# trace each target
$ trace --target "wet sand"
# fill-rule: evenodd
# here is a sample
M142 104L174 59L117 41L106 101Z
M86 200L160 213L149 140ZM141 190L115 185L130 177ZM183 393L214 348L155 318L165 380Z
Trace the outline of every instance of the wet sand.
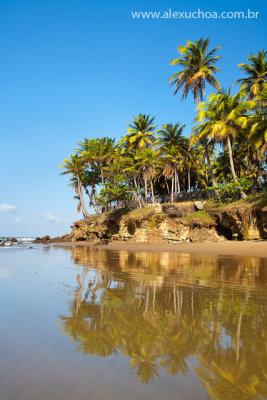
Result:
M129 242L110 242L107 244L103 244L99 245L87 242L85 242L57 243L61 245L75 245L100 247L104 249L118 250L136 252L173 252L193 254L220 255L249 256L256 257L267 258L267 240L262 241L229 241L213 243L208 242L196 243L190 243L168 244L161 243L153 244Z

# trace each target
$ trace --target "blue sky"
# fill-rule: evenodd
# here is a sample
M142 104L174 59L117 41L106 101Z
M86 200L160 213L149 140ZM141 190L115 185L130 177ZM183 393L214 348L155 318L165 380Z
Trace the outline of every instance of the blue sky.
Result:
M68 179L59 175L58 168L64 158L69 157L78 142L84 138L107 136L118 138L125 133L126 125L135 113L149 113L156 116L156 124L176 122L186 123L186 135L190 134L195 108L191 95L185 102L180 103L180 95L173 97L167 80L175 71L175 67L169 64L170 59L177 57L177 46L201 38L210 37L211 47L223 46L219 53L222 57L218 65L221 70L217 77L223 87L229 87L241 74L236 64L246 61L251 52L255 53L266 45L266 6L264 2L230 1L218 4L214 2L142 1L104 0L100 2L85 0L2 0L0 13L1 39L0 101L1 125L0 164L1 170L0 209L0 235L55 235L67 233L72 222L82 217L77 212L71 189L67 187ZM180 19L136 20L131 17L131 11L193 11L199 9L206 11L242 11L246 13L248 9L259 12L258 19L208 19Z

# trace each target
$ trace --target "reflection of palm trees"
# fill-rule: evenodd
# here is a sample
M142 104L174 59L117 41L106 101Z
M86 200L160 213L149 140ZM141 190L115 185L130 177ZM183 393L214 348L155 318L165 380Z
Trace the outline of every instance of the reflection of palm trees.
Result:
M159 366L157 360L159 356L154 345L142 341L140 336L139 340L132 344L128 350L130 354L130 365L132 370L135 371L139 381L143 383L151 383L154 377L158 375Z
M159 255L116 253L76 246L72 251L77 263L87 265L77 277L77 286L69 316L61 318L62 332L68 335L77 345L77 350L101 356L122 353L130 358L130 371L136 375L138 380L143 383L152 382L160 373L160 369L164 368L168 374L187 373L190 369L188 361L190 355L198 360L197 374L211 396L220 400L231 398L230 393L234 393L233 398L248 399L257 394L266 397L266 389L263 385L266 368L264 337L267 331L266 314L262 300L257 302L258 297L254 297L252 288L266 268L263 260L218 259L175 254L168 256L168 269ZM263 296L264 288L257 287L257 296ZM96 269L89 268L93 263L98 265Z

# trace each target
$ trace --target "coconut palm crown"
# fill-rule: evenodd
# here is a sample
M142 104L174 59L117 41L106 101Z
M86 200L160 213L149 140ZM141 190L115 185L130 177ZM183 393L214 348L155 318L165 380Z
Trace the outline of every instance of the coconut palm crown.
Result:
M157 125L153 125L155 117L150 117L150 115L143 114L139 114L138 117L134 116L132 121L128 125L129 128L127 129L128 135L122 138L119 144L125 141L129 142L129 148L130 150L138 148L143 149L150 146L154 143L155 139L154 133Z
M208 51L209 39L202 39L202 38L194 43L188 40L186 46L178 46L178 52L182 55L178 59L174 59L169 63L182 67L182 70L176 73L168 79L170 83L175 86L174 96L183 86L181 100L187 97L189 90L191 90L193 94L195 103L196 102L202 101L206 91L206 82L210 84L215 90L220 90L220 83L215 79L214 74L219 71L219 68L214 65L221 57L214 55L220 47L217 47L210 51Z
M248 96L248 100L251 100L261 92L267 84L267 58L266 60L267 50L258 51L257 57L251 53L250 57L247 59L251 62L248 64L242 63L238 65L242 71L247 77L239 79L234 83L241 83L241 90L244 90Z

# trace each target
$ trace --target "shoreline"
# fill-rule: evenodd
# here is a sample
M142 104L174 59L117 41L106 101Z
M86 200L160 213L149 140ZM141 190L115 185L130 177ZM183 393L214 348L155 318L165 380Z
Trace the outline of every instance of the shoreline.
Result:
M193 254L214 255L245 256L264 258L267 258L267 240L261 240L259 241L229 241L212 243L208 242L194 243L164 244L165 243L152 244L139 242L141 243L114 242L110 242L107 244L100 244L98 245L91 242L54 242L53 245L74 245L100 248L106 250L112 250L134 252L149 252L153 253L168 252L172 252Z

